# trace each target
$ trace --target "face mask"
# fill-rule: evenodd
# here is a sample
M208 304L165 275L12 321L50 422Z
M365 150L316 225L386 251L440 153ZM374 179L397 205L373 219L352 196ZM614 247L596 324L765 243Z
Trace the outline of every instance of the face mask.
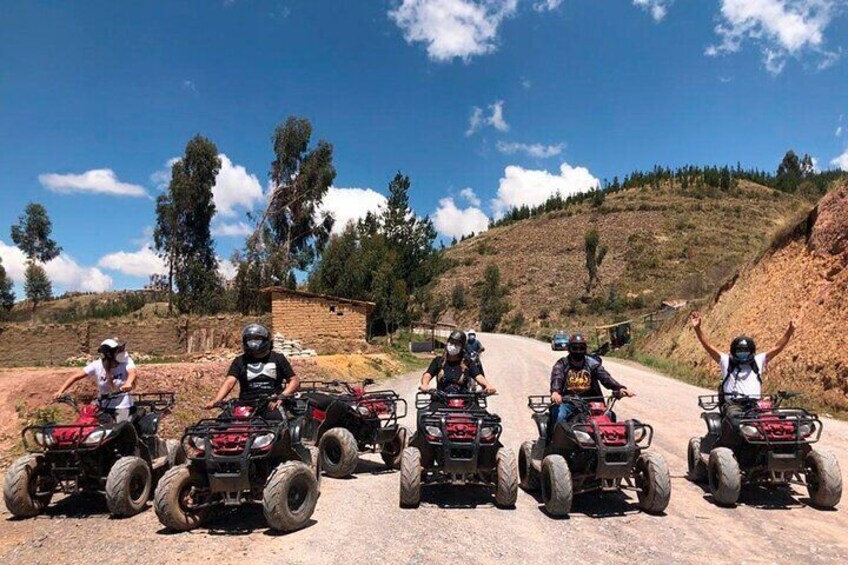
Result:
M737 352L734 356L734 360L739 363L747 363L751 361L752 355L748 352Z
M454 356L459 354L461 350L460 346L456 344L448 344L446 348L448 355Z
M568 359L576 365L582 364L585 358L585 353L581 352L577 353L577 352L573 353L569 352Z

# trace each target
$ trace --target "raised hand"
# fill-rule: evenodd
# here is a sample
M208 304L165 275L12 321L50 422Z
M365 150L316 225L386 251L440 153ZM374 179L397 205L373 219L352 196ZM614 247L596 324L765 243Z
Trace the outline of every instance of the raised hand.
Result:
M700 327L702 319L699 311L693 311L690 315L690 320L691 324L694 329L698 329Z

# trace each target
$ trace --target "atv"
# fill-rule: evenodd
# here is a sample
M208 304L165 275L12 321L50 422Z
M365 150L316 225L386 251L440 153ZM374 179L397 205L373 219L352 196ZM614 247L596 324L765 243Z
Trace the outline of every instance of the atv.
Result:
M319 494L319 463L316 449L304 446L300 441L300 433L306 409L302 399L273 395L251 400L232 399L215 404L224 411L217 418L203 419L185 430L181 442L189 462L171 469L161 480L155 492L154 507L160 522L172 531L186 531L202 525L212 508L238 506L261 500L267 524L274 530L289 532L303 528L313 514ZM266 419L259 416L269 404L281 400L288 419L279 420Z
M76 400L68 395L57 398L54 402L70 406L77 414L72 424L51 423L26 426L22 431L23 444L29 454L17 459L6 472L4 493L5 505L13 515L20 518L33 517L44 511L57 491L70 495L82 492L104 492L109 514L118 517L128 517L141 512L150 498L155 481L168 469L182 462L183 456L177 441L160 439L157 434L161 416L173 407L175 394L170 392L132 394L136 405L130 410L129 419L119 422L106 408L111 401L124 393L116 393L93 398L80 397Z
M719 395L699 396L699 405L704 411L702 415L707 427L707 434L701 438L690 438L688 449L688 462L689 478L694 482L707 482L714 501L721 506L734 506L739 498L741 487L746 484L774 487L794 484L806 487L813 505L822 508L833 508L840 502L842 490L842 477L838 462L832 452L812 447L821 437L823 426L817 415L801 408L783 407L783 401L795 398L799 394L781 391L774 395L751 396L725 395L724 401L737 404L743 411L740 417L722 434L722 416L719 410L722 400Z
M400 475L400 507L413 508L419 506L423 486L435 484L478 485L495 488L495 504L503 508L514 507L517 498L518 478L514 453L499 442L502 429L500 417L487 411L487 394L483 392L449 393L430 391L416 395L416 406L418 413L417 431L402 455Z
M339 381L301 381L301 396L309 401L303 435L304 441L319 445L322 470L330 477L341 478L351 475L357 467L359 452L380 450L383 461L391 469L399 469L401 457L408 438L408 430L398 424L398 419L406 417L407 403L396 392L388 390L366 391L367 386L374 384L373 379L367 379L357 386Z
M592 491L618 491L629 490L637 493L639 507L646 512L660 514L668 507L671 491L670 477L666 462L661 454L645 451L650 447L653 436L653 428L636 420L617 421L612 409L618 397L614 395L608 398L596 397L563 396L563 402L573 403L577 409L568 421L554 424L552 405L549 396L528 396L528 404L539 431L538 440L524 442L520 448L518 464L521 488L531 493L541 490L541 497L547 512L553 516L564 516L570 512L574 495Z

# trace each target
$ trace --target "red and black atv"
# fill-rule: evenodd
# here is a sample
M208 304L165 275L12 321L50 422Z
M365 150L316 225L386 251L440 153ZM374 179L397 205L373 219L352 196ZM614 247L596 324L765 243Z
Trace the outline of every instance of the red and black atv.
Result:
M801 408L782 407L783 401L796 397L796 393L781 391L774 395L752 396L725 395L725 402L733 403L740 407L739 417L724 423L720 412L721 400L719 395L699 396L699 406L705 411L701 414L707 426L707 434L701 438L691 438L688 448L689 478L695 482L708 481L710 491L716 503L723 506L735 506L743 485L750 484L772 487L793 484L806 486L813 505L822 508L833 508L840 502L842 490L842 477L838 462L832 452L812 447L821 437L823 426L817 415Z
M406 446L408 430L398 424L398 419L406 417L407 403L396 392L388 390L366 391L365 387L374 383L373 379L366 379L359 386L340 381L301 381L300 395L308 401L307 415L302 434L303 440L319 446L322 470L330 477L339 478L351 475L357 467L359 453L366 451L376 452L379 448L384 463L390 468L398 470L403 450Z
M181 443L188 458L188 463L171 469L161 480L155 492L154 507L160 522L170 530L185 531L201 525L214 506L236 506L261 501L266 520L271 529L287 532L297 530L305 526L313 513L319 496L319 478L317 450L303 445L300 441L300 432L306 407L299 399L280 396L268 396L253 400L229 400L216 404L223 412L218 418L202 420L185 430ZM287 419L278 420L259 417L269 405L282 400Z
M106 395L96 398L80 398L79 402L67 394L54 402L70 405L78 414L72 424L51 423L26 426L22 432L24 447L30 454L17 459L6 472L4 496L6 506L15 517L32 517L44 511L57 491L67 494L76 494L84 491L105 493L107 507L113 516L123 517L135 515L143 510L152 493L155 480L171 467L182 462L183 456L178 441L158 438L158 428L161 416L173 407L175 394L168 392L134 393L135 406L125 421L118 422L105 407L122 393Z
M502 430L500 417L487 411L486 393L478 392L452 394L435 391L417 394L418 428L408 447L403 451L400 476L400 507L417 507L421 501L422 486L435 484L480 485L495 488L495 502L497 506L506 508L514 506L517 498L518 478L514 453L499 441Z
M519 471L522 488L529 492L537 492L541 487L541 497L547 512L553 516L564 516L570 512L574 495L592 491L614 491L631 490L637 493L639 508L650 513L661 513L668 507L671 491L669 471L664 458L658 453L644 451L652 444L653 428L636 420L616 421L612 410L617 397L584 398L577 396L564 396L563 401L573 403L577 412L566 422L552 424L552 404L549 396L528 396L528 403L539 431L539 439L522 443L519 455Z

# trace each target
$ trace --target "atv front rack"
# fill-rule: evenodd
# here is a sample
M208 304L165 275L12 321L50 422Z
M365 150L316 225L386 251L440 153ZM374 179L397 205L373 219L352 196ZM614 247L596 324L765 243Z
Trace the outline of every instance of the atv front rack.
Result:
M109 438L111 430L102 425L96 424L46 424L26 426L21 432L24 449L31 453L60 452L87 452L97 450ZM96 431L103 431L99 441L88 444L83 442ZM58 431L63 432L62 441L57 442L54 435ZM42 439L38 440L39 434Z
M502 432L501 417L480 411L437 410L432 413L421 415L419 419L419 429L428 444L442 451L441 470L450 474L466 474L478 472L481 460L481 450L486 449L490 455L491 450L495 448Z
M194 425L186 429L181 439L182 444L188 458L193 460L216 461L246 461L250 459L265 459L272 451L253 448L254 441L260 436L271 434L272 438L268 445L272 445L276 442L282 422L278 423L269 422L261 418L253 418L249 420L230 418L202 419ZM213 440L224 436L247 436L239 453L227 454L215 454L212 448ZM202 450L195 445L194 439L200 439L204 446Z
M761 415L751 416L747 413L737 421L740 430L740 435L751 445L764 445L770 447L817 443L821 438L823 427L822 423L816 414L810 413L803 409L791 408L778 408ZM793 423L793 431L791 435L780 438L774 437L775 433L771 425ZM741 432L742 426L750 426L756 429L759 435L758 437L751 437ZM803 426L809 426L809 433L801 434ZM768 418L762 416L774 416L777 418Z

